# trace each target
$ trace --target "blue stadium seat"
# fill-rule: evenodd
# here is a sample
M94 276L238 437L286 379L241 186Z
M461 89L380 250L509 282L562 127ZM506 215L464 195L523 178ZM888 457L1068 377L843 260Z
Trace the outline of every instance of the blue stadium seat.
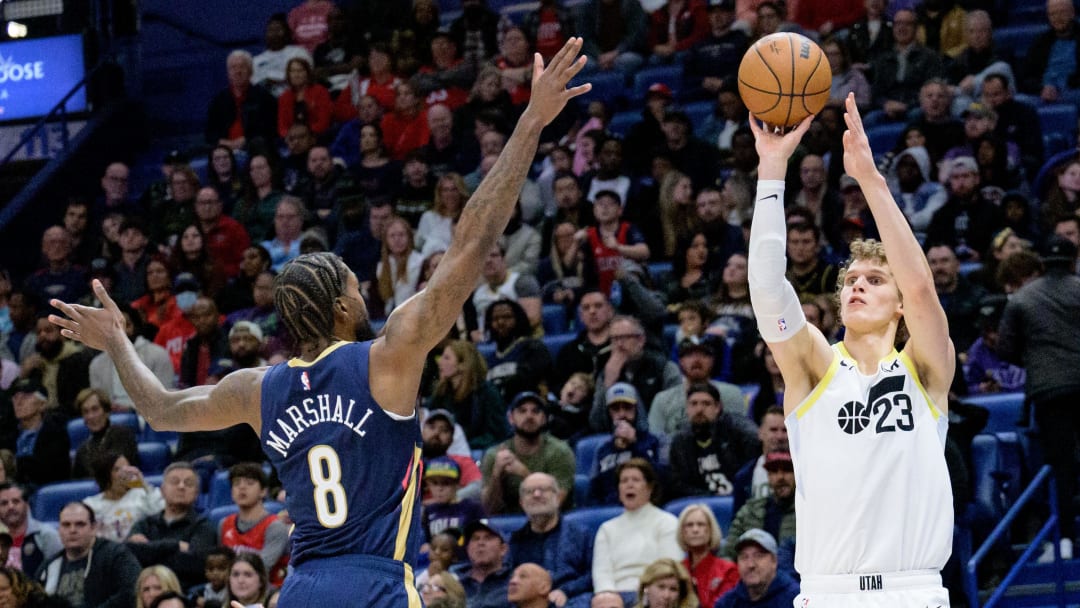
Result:
M700 101L684 105L682 109L690 118L694 128L695 132L699 129L707 118L714 112L716 104L712 101Z
M565 520L580 525L590 531L590 535L594 537L601 524L621 514L624 510L622 506L598 506L576 509L565 514Z
M563 305L557 304L545 304L542 308L542 324L546 335L566 333L569 329L569 325L567 317L567 309Z
M873 153L876 158L883 156L895 147L902 132L907 125L903 122L895 122L893 123L886 123L867 129L867 136Z
M625 100L627 91L625 77L621 72L615 71L607 72L593 72L586 75L579 75L570 82L569 86L576 86L589 82L592 86L591 90L578 98L578 102L583 109L587 107L588 103L594 101L601 101L610 109L618 107L621 101Z
M678 324L670 323L663 326L663 338L668 350L674 349L675 344L674 344L679 326Z
M216 471L213 477L207 492L208 496L208 508L213 509L232 504L231 489L231 484L229 480L229 475L227 470Z
M1020 58L1026 55L1035 38L1047 29L1047 24L1039 23L1002 27L993 29L993 39L995 48L1011 52L1012 58Z
M496 347L494 342L484 342L479 344L475 344L480 354L485 360L488 365L491 365L495 355Z
M207 518L213 526L215 530L219 529L221 521L228 516L238 512L239 510L237 506L233 504L229 504L211 509L207 514ZM275 501L268 501L263 502L265 508L271 513L276 514L285 508L285 504Z
M493 528L505 534L508 540L511 534L524 526L528 521L526 516L521 513L516 515L508 515L494 516L487 518L486 523Z
M73 449L78 447L89 437L90 433L82 418L76 418L69 421L67 425L67 432L69 437L69 441ZM139 431L139 418L134 412L121 412L119 413L113 413L109 415L110 425L117 426L125 426L132 429L137 435Z
M51 484L43 486L36 491L31 500L32 511L34 518L40 521L57 521L60 512L65 504L74 501L80 501L101 491L94 480L78 480Z
M573 332L563 333L543 336L542 340L551 355L554 358L563 347L577 337L577 334Z
M750 407L760 391L760 384L745 384L739 386L744 398L746 410L749 414L753 414Z
M972 471L971 480L974 496L974 506L972 510L972 524L977 532L985 533L1001 519L1023 490L1023 462L1022 449L1017 433L1004 433L992 434L984 433L976 436L973 441L971 451Z
M163 472L165 468L169 463L171 458L171 452L167 444L160 442L140 442L138 445L138 451L140 462L140 470L145 474L158 474Z
M631 127L642 120L642 115L640 111L636 110L619 112L614 114L608 126L608 130L614 134L620 136L626 136L630 130Z
M689 505L697 503L703 503L707 505L714 514L721 529L726 532L734 516L733 499L731 496L698 496L694 497L687 497L674 500L664 505L664 509L668 512L678 517L683 510Z
M632 104L638 104L643 101L650 86L656 83L666 84L676 95L682 87L683 71L681 64L673 64L668 66L662 66L646 67L637 72L634 76L630 100Z
M1022 392L1015 392L1011 393L998 393L965 397L962 401L988 409L990 414L989 419L983 431L985 433L994 433L1016 431L1023 414L1023 406L1026 395Z
M981 270L983 266L981 262L964 262L959 265L959 269L958 271L961 276L967 276L973 273Z
M655 284L663 284L664 281L668 279L673 271L673 266L671 262L652 262L647 265L647 267L649 274Z
M1036 110L1040 120L1042 133L1047 134L1054 133L1075 134L1077 129L1077 108L1074 104L1062 103L1039 106Z
M576 473L574 477L573 499L573 503L576 508L580 508L588 505L590 501L589 493L590 489L590 477L584 474Z
M149 485L156 487L160 487L163 483L163 474L154 474L150 475L144 474L144 481Z
M610 434L601 433L587 436L580 439L575 446L576 473L591 476L593 465L595 461L596 452L600 445L612 437Z
M485 451L484 449L473 449L470 454L471 458L476 462L478 466L482 461Z

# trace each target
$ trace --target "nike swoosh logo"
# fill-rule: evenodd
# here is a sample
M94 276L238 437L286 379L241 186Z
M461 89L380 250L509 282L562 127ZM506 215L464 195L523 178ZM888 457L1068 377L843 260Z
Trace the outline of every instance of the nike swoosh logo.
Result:
M758 200L758 202L762 202L766 201L770 199L778 199L778 195L777 194L774 194L767 196Z

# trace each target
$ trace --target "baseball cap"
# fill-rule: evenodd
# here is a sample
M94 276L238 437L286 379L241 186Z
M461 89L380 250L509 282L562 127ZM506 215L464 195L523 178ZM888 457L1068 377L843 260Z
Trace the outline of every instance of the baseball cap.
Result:
M28 377L20 378L11 385L11 394L26 393L33 394L44 400L48 400L47 391L36 374Z
M650 85L647 91L646 97L657 95L667 98L669 100L673 98L673 94L669 86L665 84L657 82Z
M710 0L709 4L709 8L712 9L733 11L736 9L734 0Z
M178 293L186 291L199 291L201 285L195 275L189 272L182 272L177 274L174 280L174 292Z
M995 117L996 113L989 107L979 102L973 102L966 107L961 115L964 118L973 117L986 118Z
M758 528L754 528L747 531L740 536L735 546L735 551L738 552L744 547L750 544L754 544L766 551L774 555L778 554L778 548L776 540L770 533Z
M1077 247L1069 240L1062 236L1054 235L1047 240L1043 248L1041 258L1044 263L1071 263L1075 261L1077 256Z
M684 339L679 344L677 352L678 357L682 357L694 352L697 352L705 354L711 357L715 357L715 352L707 342L703 341L698 341L691 339Z
M613 404L622 402L636 404L640 403L640 398L637 391L631 384L623 382L617 382L607 389L605 396L605 403L609 406Z
M945 172L946 173L945 178L948 179L955 173L964 172L978 173L979 169L976 161L973 157L967 156L962 156L953 159Z
M839 181L839 191L843 192L848 189L853 187L858 189L860 187L856 179L845 173L840 176Z
M472 535L479 530L486 530L498 537L505 543L508 542L507 535L497 528L492 526L489 520L485 518L471 522L465 527L464 534L465 543L470 542Z
M786 450L774 450L766 455L763 467L768 471L772 471L782 469L793 470L793 464L790 452Z
M460 479L460 467L453 459L443 456L431 460L426 464L423 477L425 479L433 477L438 477L456 480Z
M445 419L451 426L455 426L455 419L453 414L448 410L439 408L439 409L430 410L424 423L435 420L437 418Z
M546 413L548 404L546 400L539 394L533 391L524 391L517 394L510 403L507 409L508 412L512 411L521 405L527 402L531 402L536 404Z
M255 337L260 342L262 342L264 337L262 331L256 323L249 321L237 321L230 330L228 335L229 339L236 335L247 333Z

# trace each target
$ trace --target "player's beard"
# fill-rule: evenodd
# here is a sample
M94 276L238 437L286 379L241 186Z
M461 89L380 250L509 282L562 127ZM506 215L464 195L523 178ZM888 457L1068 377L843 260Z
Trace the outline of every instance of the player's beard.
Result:
M376 336L369 321L366 317L357 321L355 329L356 342L363 342L373 340Z

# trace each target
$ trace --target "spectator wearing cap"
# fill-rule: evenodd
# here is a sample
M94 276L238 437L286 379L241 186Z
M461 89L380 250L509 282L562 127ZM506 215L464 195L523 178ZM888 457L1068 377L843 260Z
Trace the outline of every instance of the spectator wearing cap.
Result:
M640 229L633 224L622 220L624 201L617 192L610 190L601 190L594 195L593 208L596 224L578 232L576 236L580 247L589 249L588 257L595 266L599 282L599 289L606 294L610 294L621 264L624 259L640 263L646 262L650 256L650 250Z
M976 323L980 301L987 293L985 288L960 273L960 262L954 249L947 244L941 243L931 243L926 252L926 258L932 274L936 292L948 319L949 333L958 351L962 352L967 350L978 335Z
M553 476L538 472L527 476L520 486L520 504L529 521L510 535L510 566L519 567L523 564L534 563L550 572L553 581L548 598L557 606L564 606L569 600L580 606L592 588L591 570L593 557L591 536L586 529L561 517L560 506L568 492Z
M627 153L627 167L632 175L645 175L650 171L655 151L661 149L665 141L665 133L661 125L665 116L674 103L674 97L670 87L663 83L655 82L647 89L641 121L631 126L624 141L624 149Z
M732 27L736 21L735 0L708 0L708 33L690 48L685 60L686 83L692 87L699 88L708 96L715 96L724 84L732 82L735 78L739 63L749 44L748 38L743 31Z
M16 478L18 482L39 485L65 480L69 477L70 469L69 442L66 430L66 417L56 411L47 408L48 396L38 374L32 374L15 382L11 388L14 415L18 423L18 433L15 445L6 447L14 448L17 466Z
M195 329L195 333L185 342L181 361L179 379L179 386L188 387L206 384L210 369L213 363L227 354L229 346L227 334L222 330L220 316L213 300L200 295L185 316L189 319Z
M588 0L578 6L575 30L584 42L582 51L588 58L588 64L605 71L614 69L626 75L636 72L644 62L643 54L646 40L646 16L639 1L635 0Z
M964 365L964 373L970 393L1023 392L1026 379L1026 373L1023 367L1008 362L1001 358L997 352L999 326L1006 301L1006 296L997 294L984 297L979 301L978 316L978 326L980 334L968 350Z
M1 564L32 574L42 562L58 552L62 547L57 531L50 526L44 525L34 519L31 513L26 486L9 480L0 485L0 521L8 530L13 539L12 548L6 560Z
M763 529L782 543L794 542L796 529L795 494L795 475L790 453L785 448L768 453L764 465L767 472L771 494L763 497L751 498L736 512L729 528L723 554L733 560L738 556L738 539L749 530L757 528Z
M206 143L210 145L223 145L235 150L247 148L253 144L268 143L276 140L277 100L264 89L252 84L253 66L253 56L246 50L236 49L229 53L226 62L228 86L213 96L208 107L205 131Z
M467 608L504 608L506 604L508 585L511 575L511 568L505 563L508 547L505 536L485 519L473 522L465 528L464 537L468 562L451 566L451 572L457 576L465 590Z
M25 280L24 287L46 302L53 298L66 302L76 301L88 292L88 284L86 271L83 267L74 265L71 260L73 242L70 234L63 226L55 225L44 230L41 241L41 253L43 264Z
M660 442L658 437L649 432L644 405L638 392L631 383L617 382L605 391L605 402L612 429L612 437L597 447L593 468L590 472L590 498L594 503L608 505L615 504L619 498L619 483L617 472L619 465L633 458L643 459L655 468L660 462Z
M892 161L886 172L886 178L891 194L909 222L916 237L922 242L926 237L926 233L934 213L944 205L948 198L948 193L942 184L933 180L931 162L929 154L924 146L912 146L901 151ZM841 190L852 185L841 182Z
M240 369L248 369L267 365L267 360L261 355L265 342L263 333L258 325L250 321L240 321L232 325L228 332L228 356L217 360L212 364L209 373L210 383L215 383L228 374Z
M1006 225L1000 208L984 198L979 187L981 182L978 164L973 157L963 156L954 159L946 165L943 176L949 195L947 202L933 216L927 231L927 241L933 243L945 243L951 246L962 261L980 261L980 256L989 249L993 236Z
M542 472L553 476L563 488L572 488L574 483L575 461L573 451L565 442L549 434L546 429L548 421L548 403L536 392L523 392L516 396L507 410L507 419L513 430L513 437L491 447L485 452L481 465L483 476L482 503L489 514L519 513L521 509L519 497L523 480L533 472Z
M226 276L230 279L238 275L244 251L251 245L251 239L243 225L235 219L224 214L224 205L217 191L212 187L203 187L197 194L195 204L195 215L205 239L204 245L211 258L220 264Z
M688 115L681 111L668 111L664 114L661 124L663 138L657 150L671 159L675 168L689 176L696 188L715 183L719 156L717 148L696 138L693 133L693 125Z
M147 252L149 234L145 224L140 218L130 217L123 220L119 228L119 236L120 256L114 266L116 277L115 285L110 294L115 301L122 302L133 302L146 293L146 266L150 260Z
M752 422L740 411L726 412L718 390L709 382L694 382L686 390L686 416L690 428L680 431L672 440L670 454L672 476L669 484L670 498L699 495L724 496L734 493L734 480L742 465L761 451L760 442Z
M483 518L485 514L479 503L470 499L460 499L457 494L462 471L456 461L446 456L442 456L427 461L424 466L423 481L425 495L429 497L424 502L421 521L426 543L431 543L433 538L441 533L453 530L460 532L473 522Z
M463 429L455 423L455 418L448 409L433 409L428 412L421 427L422 439L422 454L425 463L444 456L456 462L459 468L458 488L457 495L459 499L479 499L482 485L482 475L476 462L471 456L468 443ZM430 497L425 495L424 502Z
M688 429L687 406L687 388L698 383L710 383L718 391L721 416L727 417L724 412L729 412L732 418L731 423L740 426L745 423L749 429L753 425L743 413L745 408L743 395L737 386L729 383L712 380L716 370L717 348L723 348L722 344L707 335L701 338L686 338L679 343L676 353L682 381L676 385L656 393L649 411L648 420L650 432L663 437L669 442L678 432Z
M799 593L799 584L785 573L778 570L778 548L776 539L766 531L759 529L751 529L739 536L734 548L737 559L740 581L735 587L717 601L714 608L787 608L794 603Z
M1076 539L1074 498L1078 465L1075 454L1080 438L1080 413L1075 406L1080 396L1080 378L1074 372L1080 365L1080 342L1075 339L1076 320L1080 317L1080 278L1074 273L1078 247L1063 237L1055 236L1049 238L1043 250L1044 275L1028 283L1010 296L1004 310L999 330L997 350L1001 357L1027 369L1025 393L1034 402L1034 414L1046 460L1054 470L1058 485L1058 511L1061 523L1062 557L1069 560Z

